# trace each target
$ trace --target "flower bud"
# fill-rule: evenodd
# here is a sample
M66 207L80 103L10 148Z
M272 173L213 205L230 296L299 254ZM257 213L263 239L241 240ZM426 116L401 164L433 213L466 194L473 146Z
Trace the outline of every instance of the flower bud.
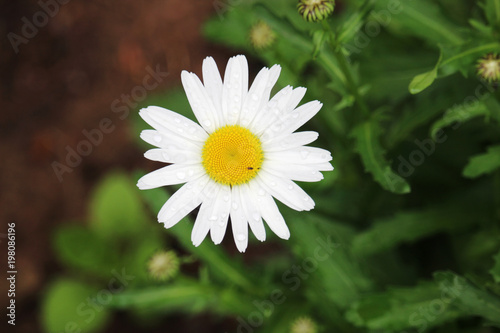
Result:
M164 251L156 253L152 257L148 263L148 270L151 276L156 280L165 281L173 277L178 273L180 264L177 256L174 251Z
M498 82L500 78L500 58L498 54L490 53L479 60L477 66L477 71L479 76L490 83Z
M293 333L317 333L318 331L316 323L310 318L308 317L299 317L292 323L290 332Z
M310 22L312 21L314 22L323 20L329 16L334 11L335 1L333 0L299 0L297 7L300 14L306 20Z
M251 43L255 49L259 50L260 49L264 49L272 45L275 40L276 35L269 25L262 21L260 21L253 25L250 31L250 39Z

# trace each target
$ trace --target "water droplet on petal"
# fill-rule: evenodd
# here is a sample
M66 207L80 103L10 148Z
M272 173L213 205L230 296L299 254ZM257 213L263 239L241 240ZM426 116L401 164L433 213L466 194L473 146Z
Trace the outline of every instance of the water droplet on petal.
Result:
M276 186L276 182L272 181L271 180L270 184L272 187Z
M253 212L252 215L252 217L255 221L259 221L260 217L260 214L256 212Z
M178 125L179 124L181 123L181 119L179 118L175 118L174 122L175 121Z
M182 171L180 171L176 173L177 178L180 180L182 180L186 178L186 173Z
M162 154L162 158L167 161L171 158L170 157L167 153L163 151Z
M293 190L293 185L290 184L288 187L289 190Z
M262 188L258 190L258 195L263 196L267 193L265 192Z
M301 149L303 150L300 150L300 154L302 158L302 159L306 159L308 157L309 153L309 151L305 149Z
M213 222L218 220L217 216L213 215L208 219L208 220Z
M228 202L230 198L229 195L224 195L223 198L224 201L227 202Z
M291 114L292 118L298 118L299 114L297 111L293 111Z
M246 240L246 236L245 235L240 233L240 234L237 235L237 240L240 241L244 241Z
M161 142L162 138L162 136L160 135L155 135L153 139L154 139L154 141L158 143Z
M232 204L232 208L235 210L239 209L238 208L238 206L237 202L233 202Z
M307 202L308 200L309 202L309 197L308 196L304 196L303 199L303 200Z
M211 124L210 120L206 119L203 121L203 125L205 125L207 127L211 126Z
M258 99L258 95L254 93L251 95L252 100L257 101Z

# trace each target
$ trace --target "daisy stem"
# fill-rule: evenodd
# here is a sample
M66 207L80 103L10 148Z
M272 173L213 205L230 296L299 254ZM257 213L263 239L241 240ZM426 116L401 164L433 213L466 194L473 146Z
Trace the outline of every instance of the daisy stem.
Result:
M346 85L348 89L353 95L355 99L357 105L364 117L368 118L370 113L368 108L366 104L361 96L359 92L359 88L354 79L351 68L337 41L336 37L330 26L327 22L327 20L323 20L322 23L325 32L328 36L328 40L339 66L345 77L346 81Z

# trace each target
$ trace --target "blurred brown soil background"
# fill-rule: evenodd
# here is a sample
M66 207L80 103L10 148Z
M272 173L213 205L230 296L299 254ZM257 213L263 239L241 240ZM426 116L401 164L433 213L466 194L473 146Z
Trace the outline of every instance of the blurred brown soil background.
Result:
M119 168L126 170L141 168L152 170L134 142L127 119L122 120L111 109L112 102L142 83L148 66L154 69L158 66L170 74L149 94L159 93L170 87L180 84L180 71L186 69L201 74L202 58L212 54L220 64L224 64L231 52L211 45L203 39L200 31L203 22L212 15L216 15L213 0L152 0L148 1L116 0L70 1L60 7L27 43L20 43L17 55L7 36L11 32L22 37L23 16L33 23L33 15L42 10L38 1L6 0L1 2L0 17L1 54L0 59L1 82L0 95L1 114L0 119L0 205L2 269L6 273L6 243L7 223L16 222L16 264L18 271L16 289L16 327L8 326L4 314L0 324L1 332L39 332L39 302L45 285L61 272L51 247L51 234L55 226L61 223L85 220L89 195L94 185L108 171ZM51 164L56 161L66 165L67 146L76 149L78 143L85 139L82 131L96 129L103 118L110 118L114 127L80 164L62 175L62 181L58 180ZM170 318L160 331L179 332L208 332L210 318L188 319ZM133 332L138 331L120 314L107 331ZM7 281L3 277L0 281L1 308L7 305Z

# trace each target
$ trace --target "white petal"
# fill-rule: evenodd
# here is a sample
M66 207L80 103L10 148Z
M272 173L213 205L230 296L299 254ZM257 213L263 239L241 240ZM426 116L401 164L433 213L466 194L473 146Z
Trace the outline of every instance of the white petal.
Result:
M289 101L286 107L288 113L293 111L297 106L300 102L304 96L307 90L306 88L302 87L298 87L293 90L292 96Z
M212 217L212 212L215 201L216 190L218 186L215 182L209 182L202 193L202 203L200 209L196 218L194 226L192 231L191 238L194 246L199 246L205 238L212 225L214 221Z
M285 221L271 195L264 190L265 189L260 188L257 182L250 182L249 184L252 192L256 193L258 207L260 211L261 215L268 225L273 232L279 237L283 239L287 239L290 237L290 233Z
M233 125L238 122L243 102L246 96L248 89L248 65L246 57L242 55L229 58L224 77L224 82L222 96L222 108L225 119L224 125Z
M245 252L248 245L248 226L247 217L243 208L242 201L240 193L240 186L236 186L232 187L232 193L231 198L232 198L230 214L231 218L231 223L234 240L237 247L240 252Z
M262 242L266 237L265 228L259 211L256 204L257 200L255 196L257 194L252 192L248 184L240 185L241 204L247 218L248 223L250 227L256 238Z
M290 86L286 86L277 93L273 97L258 113L255 118L249 126L249 129L254 133L259 136L270 126L272 126L274 130L278 131L282 130L281 127L281 122L278 120L283 117L286 112L286 106L292 95L293 88ZM264 137L261 141L267 141L268 139ZM280 128L276 127L279 124Z
M209 133L213 132L220 125L219 122L218 115L212 100L209 96L205 88L199 79L194 73L190 73L186 71L182 71L181 76L181 80L190 105L200 125Z
M279 177L286 178L290 179L294 181L311 182L316 182L322 180L324 177L319 170L317 165L311 164L301 164L284 163L272 161L265 161L262 167L266 171ZM327 164L331 166L328 162Z
M246 127L250 124L260 110L262 110L265 106L268 103L271 91L279 76L281 68L279 65L275 65L270 69L264 68L258 73L253 82L243 104L239 122L240 125Z
M140 135L141 139L150 144L157 147L164 148L168 148L172 146L178 147L182 147L183 149L187 149L195 151L201 151L203 144L200 142L191 140L180 136L173 133L162 130L161 131L153 130L143 130Z
M284 136L290 134L299 128L308 121L321 109L322 105L319 101L313 101L308 103L307 103L290 112L288 112L279 118L273 120L268 123L268 125L262 133L263 141L273 138Z
M206 173L201 165L197 164L188 165L176 164L172 164L149 173L139 179L137 185L140 190L155 188L170 185L186 183L198 178Z
M161 107L153 106L149 106L149 107L141 109L139 113L141 117L153 127L161 132L162 131L170 133L174 133L179 136L183 137L187 139L202 142L204 142L208 137L207 133L198 124L187 118L177 113Z
M308 211L314 208L315 204L312 198L301 188L292 181L287 179L278 177L263 170L261 170L255 181L271 195L289 207L298 211Z
M220 244L224 236L227 226L231 205L231 190L229 186L225 185L226 186L220 186L219 190L215 197L211 219L215 220L214 221L210 230L211 240L216 244Z
M305 147L300 147L282 151L266 152L265 155L265 159L284 163L307 164L315 164L327 162L331 161L332 158L330 152L324 149L319 148L315 147Z
M266 142L262 142L262 147L265 152L274 151L280 151L298 147L306 145L314 141L318 138L318 133L313 131L307 131L303 132L297 132L284 136L274 138Z
M197 179L184 185L170 197L158 213L158 221L164 223L165 228L170 228L178 222L198 206L199 206L202 201L202 197L201 193L209 181L208 175Z
M222 95L223 83L219 71L215 62L212 57L208 57L204 59L202 68L203 78L203 82L209 97L212 101L216 112L217 112L218 126L222 126L222 121L224 118L222 112Z
M179 149L175 146L171 146L167 149L159 148L151 149L147 151L144 155L147 159L166 163L189 164L201 163L201 152L195 152L191 150L183 150Z

